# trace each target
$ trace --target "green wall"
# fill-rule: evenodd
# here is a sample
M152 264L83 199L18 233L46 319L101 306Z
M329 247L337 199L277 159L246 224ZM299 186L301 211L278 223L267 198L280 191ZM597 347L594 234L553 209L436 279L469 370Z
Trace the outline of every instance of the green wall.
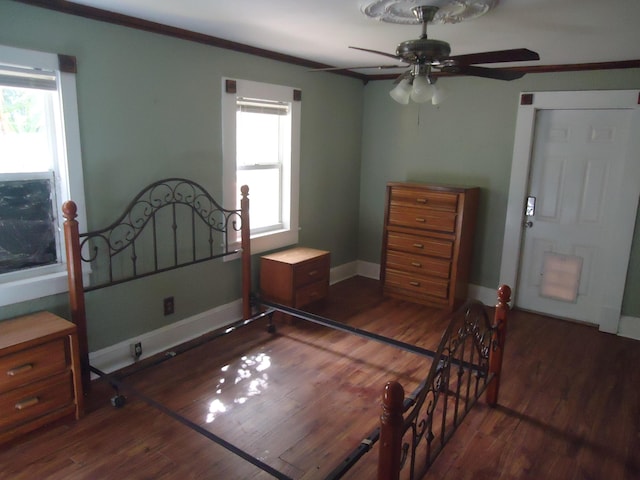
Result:
M390 99L388 94L393 82L371 82L365 86L364 118L362 144L363 153L360 186L359 259L379 263L383 221L385 184L389 181L412 181L472 185L482 187L479 215L479 225L471 277L472 284L493 288L498 285L518 102L520 91L588 90L609 89L640 89L640 69L546 74L530 74L516 81L508 82L467 77L441 78L436 85L448 89L449 97L440 106L412 104L402 106ZM623 314L640 317L640 299L636 293L640 287L640 226L636 228L623 305Z
M88 228L101 227L115 219L136 193L152 181L176 175L196 180L217 198L221 198L221 78L225 76L291 86L302 90L301 174L300 193L300 244L332 251L333 266L356 260L363 95L362 81L332 74L308 72L305 68L168 37L2 0L0 4L0 44L76 56L78 64L77 84ZM214 261L88 294L89 338L92 351L240 298L240 261ZM67 294L0 308L0 318L8 318L45 308L68 318ZM167 318L162 315L162 297L174 295L177 313Z

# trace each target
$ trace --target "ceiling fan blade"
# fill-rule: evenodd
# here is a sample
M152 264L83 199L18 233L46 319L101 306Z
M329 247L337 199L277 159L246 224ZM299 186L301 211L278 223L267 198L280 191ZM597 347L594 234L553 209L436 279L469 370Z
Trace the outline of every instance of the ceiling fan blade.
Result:
M349 48L368 52L386 56L397 60L402 60L402 58L394 54L390 54L385 52L369 49L358 47L349 46Z
M529 61L540 60L538 53L524 48L520 49L515 49L495 51L472 54L453 56L449 57L449 59L453 60L457 63L463 65L492 63L509 62Z
M307 71L313 72L320 71L336 71L344 70L367 69L387 69L402 68L406 68L406 65L376 65L374 66L370 65L365 66L359 66L337 67L330 67L311 69Z
M492 68L488 68L469 65L461 65L463 66L443 67L441 72L450 73L457 75L465 75L509 81L523 77L526 73L507 69Z

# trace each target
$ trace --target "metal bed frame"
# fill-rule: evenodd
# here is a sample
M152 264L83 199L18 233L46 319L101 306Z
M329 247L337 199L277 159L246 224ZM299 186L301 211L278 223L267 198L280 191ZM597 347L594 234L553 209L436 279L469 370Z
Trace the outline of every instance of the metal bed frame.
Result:
M189 349L268 316L268 329L273 333L272 315L277 310L304 320L396 347L433 360L429 374L415 391L405 398L403 388L396 382L387 383L382 394L383 406L380 426L368 434L326 478L340 479L379 441L378 476L379 480L398 479L403 471L411 478L427 470L462 420L485 391L489 405L496 405L505 337L510 288L503 285L499 290L494 319L490 322L483 304L470 301L454 313L437 350L432 351L256 297L251 295L251 260L248 186L241 187L241 209L224 209L198 183L182 178L171 178L152 183L138 194L117 220L107 227L80 235L76 219L77 206L70 200L63 205L71 319L77 325L81 362L83 387L89 391L92 372L111 383L117 391L111 402L116 406L124 406L124 391L135 396L278 479L291 478L128 385L123 374L103 372L89 364L85 293L197 263L232 255L240 255L242 274L242 318L201 342L193 342ZM83 280L83 264L91 266L92 284L85 287ZM145 365L154 366L173 357L173 352ZM425 440L426 455L418 455L418 447ZM187 224L186 233L178 227Z

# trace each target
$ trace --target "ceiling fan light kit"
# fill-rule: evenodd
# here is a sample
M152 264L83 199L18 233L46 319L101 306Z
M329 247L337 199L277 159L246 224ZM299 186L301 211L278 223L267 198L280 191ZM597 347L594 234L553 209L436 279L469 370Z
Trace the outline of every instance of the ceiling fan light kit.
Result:
M406 106L409 102L412 90L412 84L411 79L407 78L403 78L388 94L397 102Z
M411 93L411 98L414 102L419 103L425 103L432 99L433 93L433 87L429 81L426 76L419 76L414 79L412 90Z
M429 65L416 65L411 68L410 72L407 72L400 77L400 80L394 88L389 93L392 98L397 102L404 105L408 104L410 99L416 103L425 103L431 100L434 105L438 104L443 100L444 96L435 85L437 79L429 75Z

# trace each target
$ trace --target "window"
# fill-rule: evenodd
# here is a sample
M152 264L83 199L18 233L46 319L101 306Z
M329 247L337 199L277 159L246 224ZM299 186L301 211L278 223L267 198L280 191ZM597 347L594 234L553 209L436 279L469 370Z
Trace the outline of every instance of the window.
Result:
M67 291L67 285L61 209L62 203L71 198L78 204L78 220L85 225L84 200L75 86L75 59L71 57L0 46L0 306Z
M225 204L240 206L240 185L249 185L252 252L256 253L297 243L298 239L298 188L300 121L300 100L294 100L294 88L241 80L223 79L222 106L223 136L223 184Z

